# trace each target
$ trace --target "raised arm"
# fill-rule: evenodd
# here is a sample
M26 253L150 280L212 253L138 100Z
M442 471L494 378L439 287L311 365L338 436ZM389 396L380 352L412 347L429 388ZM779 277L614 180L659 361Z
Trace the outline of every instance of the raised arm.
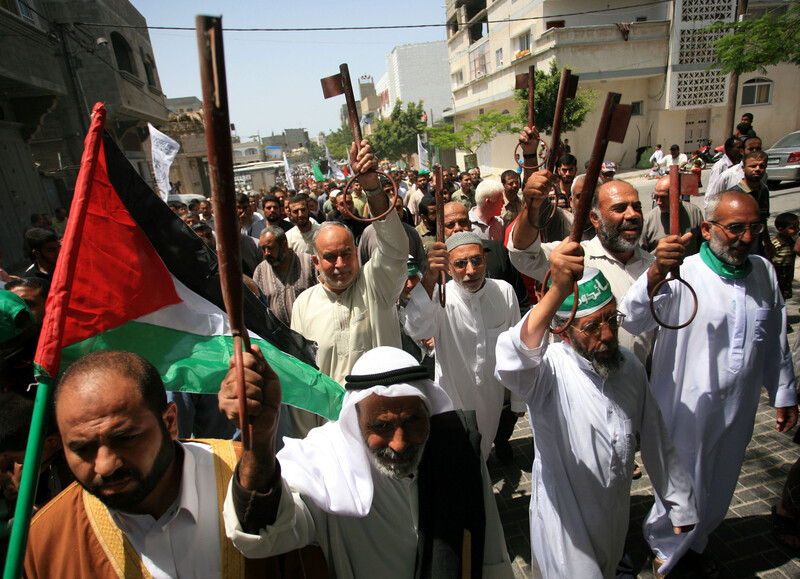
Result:
M583 250L579 243L571 242L566 237L550 254L550 261L552 285L543 298L530 313L521 329L520 336L522 342L529 348L534 348L539 346L557 310L568 296L573 293L574 283L578 281L583 274Z
M360 149L356 149L356 142L352 143L350 151L350 156L351 166L357 179L361 185L367 196L367 201L371 215L377 216L383 214L389 207L389 199L385 192L383 192L380 186L379 175L375 172L378 168L378 163L367 140L362 140Z
M552 187L552 174L545 169L534 173L525 179L523 191L524 202L512 234L513 246L518 249L525 249L535 241L539 231L540 219L540 210ZM535 159L538 142L538 132L526 126L518 139L526 159L531 154Z

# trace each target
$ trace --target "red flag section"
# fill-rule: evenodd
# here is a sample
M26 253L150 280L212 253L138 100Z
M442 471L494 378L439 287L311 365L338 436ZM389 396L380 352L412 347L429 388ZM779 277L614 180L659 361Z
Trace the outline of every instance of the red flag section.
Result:
M109 181L102 138L106 111L99 102L94 108L92 125L87 135L84 155L71 209L71 214L54 277L45 320L35 361L53 377L57 375L61 348L71 345L171 304L180 302L170 274L158 254L123 205ZM63 328L63 334L59 336L59 328Z

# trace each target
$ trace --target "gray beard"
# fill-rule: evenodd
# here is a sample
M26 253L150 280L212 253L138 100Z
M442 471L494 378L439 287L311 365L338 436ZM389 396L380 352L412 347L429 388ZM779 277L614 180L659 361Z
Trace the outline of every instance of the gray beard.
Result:
M631 225L636 224L641 228L641 219L636 221L624 220L615 228L610 227L605 220L600 219L597 234L605 248L616 253L622 253L634 250L638 245L639 238L641 235L641 229L638 236L635 240L629 241L620 236L622 229Z
M397 480L401 480L408 477L416 472L423 453L425 448L425 442L411 445L403 452L399 453L388 447L384 447L376 451L370 451L370 459L377 470L382 474L386 476ZM384 458L391 458L395 459L401 457L405 460L401 463L389 462Z
M718 236L713 232L711 238L709 241L709 248L715 256L728 265L739 266L743 264L747 259L749 254L745 254L741 257L733 254L731 249L740 247L746 245L742 240L738 239L729 245L726 246Z
M623 357L616 342L613 347L614 353L609 357L597 358L595 354L606 352L613 348L610 346L606 346L591 353L581 347L573 341L572 346L575 351L591 363L593 368L601 378L608 379L617 374L623 362Z

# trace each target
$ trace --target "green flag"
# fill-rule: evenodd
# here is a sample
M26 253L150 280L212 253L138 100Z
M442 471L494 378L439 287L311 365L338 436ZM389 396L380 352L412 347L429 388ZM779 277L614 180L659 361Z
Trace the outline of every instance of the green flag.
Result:
M312 167L315 180L315 181L320 182L325 180L325 179L320 169L316 160L312 160Z

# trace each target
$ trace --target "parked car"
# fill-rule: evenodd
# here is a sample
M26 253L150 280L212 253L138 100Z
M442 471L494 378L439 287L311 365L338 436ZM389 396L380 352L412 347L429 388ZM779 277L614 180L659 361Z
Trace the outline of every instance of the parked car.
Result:
M785 136L778 141L769 149L765 152L770 156L767 165L767 174L770 183L776 184L783 180L800 180L800 131L795 131Z
M188 194L168 194L167 204L174 201L183 203L187 205L192 201L197 200L205 200L204 196L200 195Z

